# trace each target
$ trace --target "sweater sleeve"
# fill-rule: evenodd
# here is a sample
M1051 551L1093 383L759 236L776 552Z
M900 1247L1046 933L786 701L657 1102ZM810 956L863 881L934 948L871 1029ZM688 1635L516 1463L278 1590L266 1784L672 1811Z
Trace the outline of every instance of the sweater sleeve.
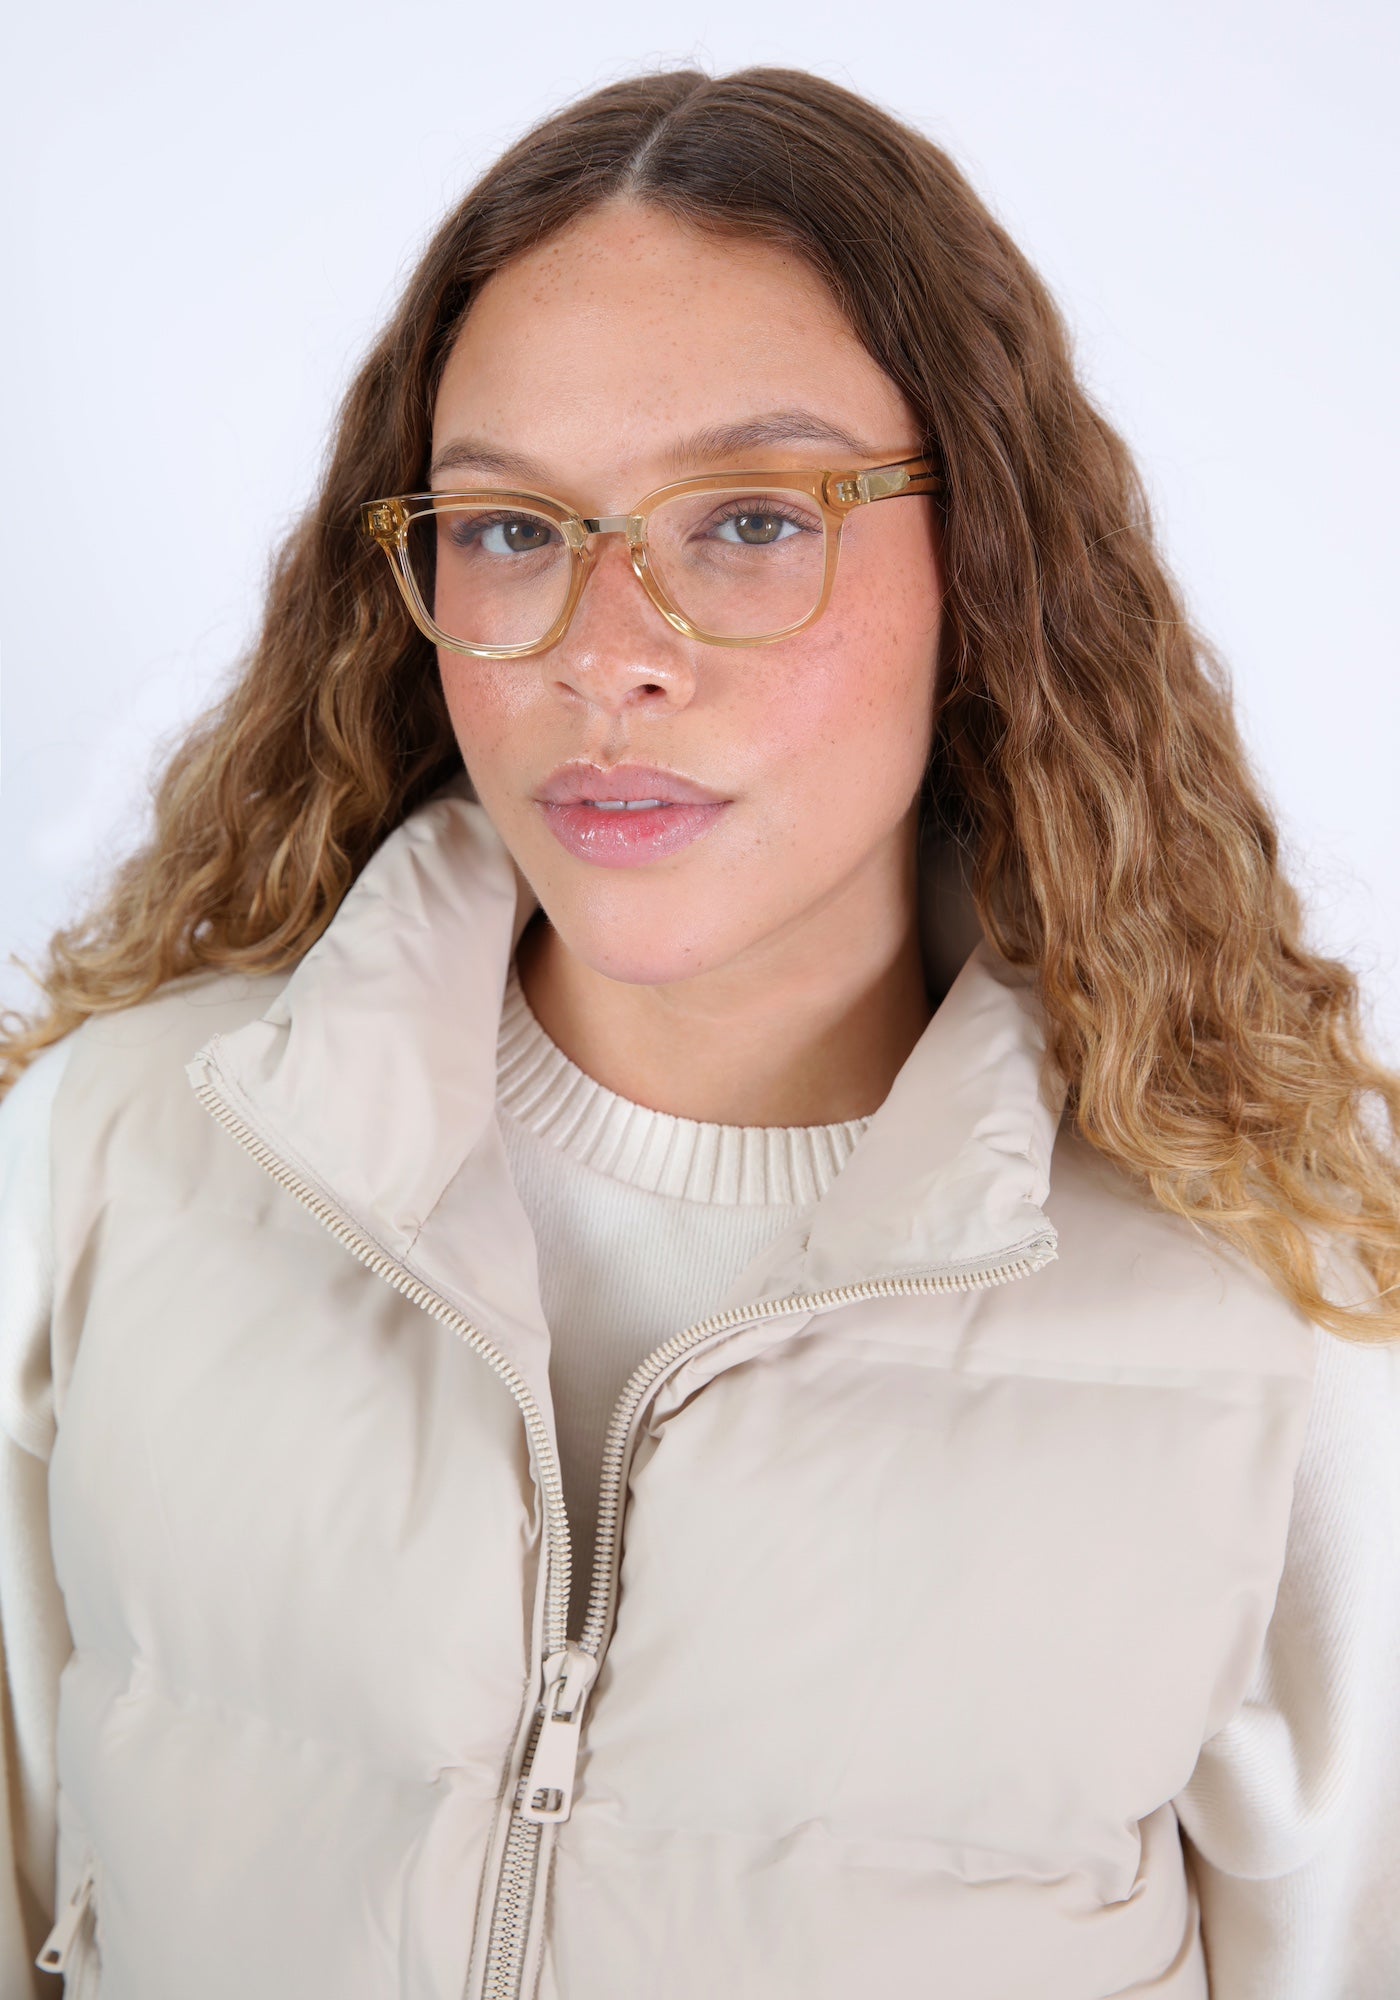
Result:
M53 1275L48 1132L54 1094L70 1049L66 1040L41 1052L0 1105L0 1991L9 1999L32 1995L54 2000L56 1981L33 1963L53 1920L56 1837L55 1734L60 1674L72 1648L63 1602L54 1574L49 1529L47 1473L54 1432L49 1338Z
M1400 1343L1359 1344L1316 1328L1317 1370L1296 1480L1280 1587L1252 1688L1234 1717L1203 1745L1192 1778L1175 1803L1198 1893L1212 2000L1393 2000L1400 1991L1400 1599Z

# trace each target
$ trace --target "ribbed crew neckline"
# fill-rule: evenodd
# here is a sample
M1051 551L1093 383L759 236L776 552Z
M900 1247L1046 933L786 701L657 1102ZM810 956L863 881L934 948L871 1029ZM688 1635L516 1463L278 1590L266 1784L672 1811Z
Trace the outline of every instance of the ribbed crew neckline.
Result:
M818 1200L836 1177L869 1123L868 1117L817 1126L754 1127L704 1123L643 1107L606 1088L575 1065L546 1033L528 1004L512 959L504 998L498 1040L497 1107L575 1161L626 1185L655 1193L714 1205L806 1205Z

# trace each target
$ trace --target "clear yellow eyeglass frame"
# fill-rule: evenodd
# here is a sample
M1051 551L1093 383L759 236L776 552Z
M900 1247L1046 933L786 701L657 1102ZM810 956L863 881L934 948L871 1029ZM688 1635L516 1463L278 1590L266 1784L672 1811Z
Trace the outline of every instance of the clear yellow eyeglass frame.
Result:
M744 647L780 641L814 622L827 607L834 581L843 523L855 508L884 499L940 491L944 483L929 459L921 456L863 469L834 470L806 468L726 471L671 482L645 495L627 515L584 518L553 496L521 490L481 489L393 496L365 503L360 510L360 530L384 551L414 622L435 646L480 658L518 658L544 651L558 641L566 631L597 555L595 536L625 533L634 572L661 615L681 634L707 644ZM825 525L825 567L820 597L808 615L777 632L753 639L712 634L699 629L677 608L647 560L647 525L650 512L665 501L693 494L751 486L805 493L821 507ZM411 521L433 512L443 501L483 503L495 507L516 503L555 521L573 556L568 591L559 615L539 641L510 646L472 645L453 639L437 626L418 593L408 556L407 536Z

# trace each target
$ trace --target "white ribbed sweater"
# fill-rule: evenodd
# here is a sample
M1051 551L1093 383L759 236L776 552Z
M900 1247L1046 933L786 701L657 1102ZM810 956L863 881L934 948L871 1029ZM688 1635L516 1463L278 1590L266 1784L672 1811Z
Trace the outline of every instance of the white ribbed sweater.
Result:
M541 1300L551 1333L550 1374L573 1556L568 1630L577 1636L587 1607L604 1441L610 1413L633 1369L660 1343L706 1316L757 1252L817 1201L843 1164L869 1120L808 1127L740 1127L697 1122L636 1105L587 1076L549 1039L529 1008L512 963L498 1039L498 1112L510 1170L532 1224L539 1251Z
M1283 1573L1256 1680L1240 1710L1201 1751L1211 1782L1192 1784L1214 1856L1207 1941L1212 2000L1400 2000L1400 1344L1358 1346L1318 1330L1315 1385L1295 1485ZM847 1157L862 1122L798 1134L696 1125L631 1105L583 1077L542 1034L516 990L501 1027L500 1113L512 1170L539 1237L543 1302L556 1343L551 1365L575 1543L589 1551L603 1421L636 1358L702 1314L760 1243L817 1195ZM50 1108L70 1047L61 1041L40 1056L0 1107L0 1994L47 1994L53 1982L30 1968L36 1910L52 1909L56 1782L54 1743L59 1677L71 1645L52 1565L47 1505L45 1340L53 1278L48 1168ZM587 1554L575 1564L575 1592L586 1591Z

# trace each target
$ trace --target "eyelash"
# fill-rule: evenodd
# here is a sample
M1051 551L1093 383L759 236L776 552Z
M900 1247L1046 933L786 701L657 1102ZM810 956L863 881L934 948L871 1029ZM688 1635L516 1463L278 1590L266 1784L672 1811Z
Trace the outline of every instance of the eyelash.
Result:
M729 511L717 516L720 521L739 518L745 515L771 516L788 522L801 529L810 529L812 524L808 518L785 503L778 501L770 501L763 496L745 496L744 501L732 503Z

